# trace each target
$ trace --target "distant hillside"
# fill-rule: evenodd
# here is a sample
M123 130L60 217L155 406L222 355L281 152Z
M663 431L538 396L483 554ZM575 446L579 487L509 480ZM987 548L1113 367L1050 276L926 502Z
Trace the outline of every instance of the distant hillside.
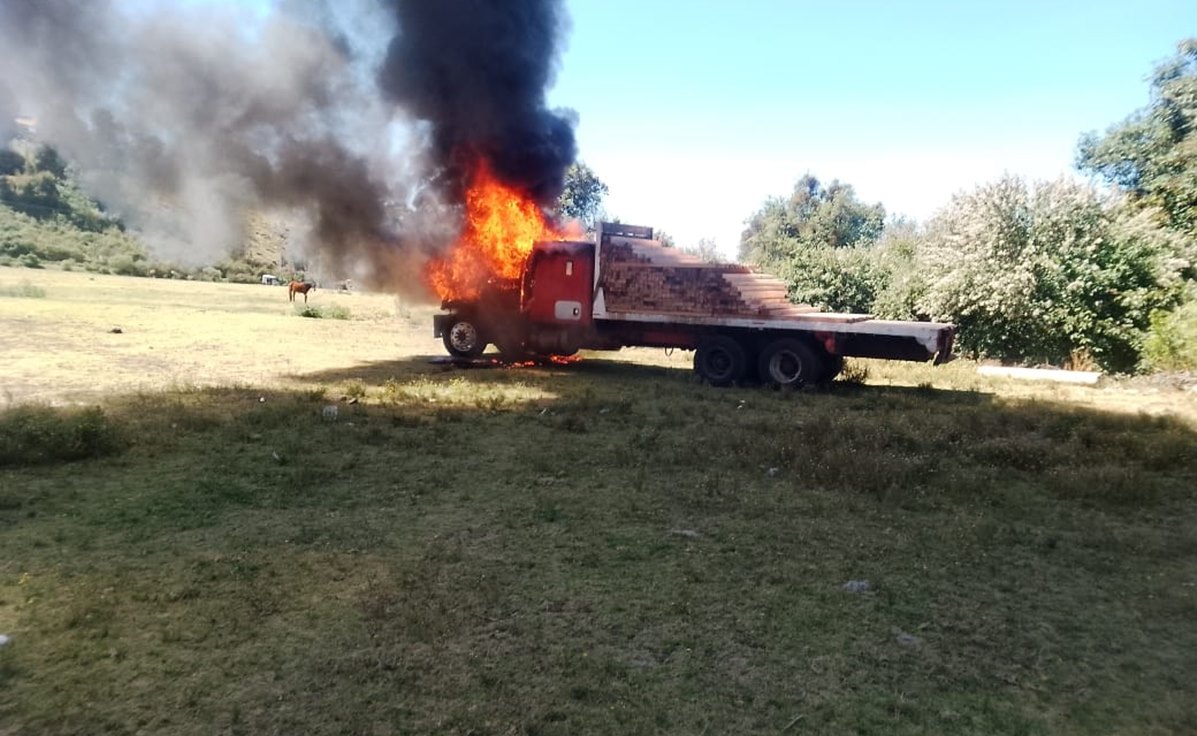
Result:
M125 232L123 224L110 216L95 202L83 194L68 175L66 165L52 148L33 148L25 145L17 149L10 148L0 149L0 264L38 268L51 264L68 270L76 268L101 272L140 275L151 268L148 253L142 244Z
M21 140L14 147L0 148L0 265L77 270L124 275L257 282L264 272L287 278L292 272L286 261L286 245L291 227L282 219L259 214L250 216L243 250L220 261L190 269L158 260L136 235L127 231L123 222L105 212L102 205L81 192L67 165L51 147L38 147Z
M246 226L245 243L241 258L248 261L278 266L285 263L287 242L291 232L291 225L280 218L274 217L259 213L251 213Z

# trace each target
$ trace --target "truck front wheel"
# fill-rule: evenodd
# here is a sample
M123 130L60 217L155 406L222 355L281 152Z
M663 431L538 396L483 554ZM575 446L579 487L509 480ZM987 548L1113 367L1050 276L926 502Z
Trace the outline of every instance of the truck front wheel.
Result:
M767 345L761 353L758 366L761 379L766 383L785 388L798 388L806 384L818 381L823 373L823 367L815 353L810 347L799 340L791 338L781 338Z
M735 340L726 336L714 336L704 339L697 347L694 360L694 371L713 386L727 386L743 378L746 372L748 359L744 348Z
M487 346L487 342L477 324L470 319L462 318L457 318L452 323L442 334L443 343L447 351L455 357L472 358L480 356Z

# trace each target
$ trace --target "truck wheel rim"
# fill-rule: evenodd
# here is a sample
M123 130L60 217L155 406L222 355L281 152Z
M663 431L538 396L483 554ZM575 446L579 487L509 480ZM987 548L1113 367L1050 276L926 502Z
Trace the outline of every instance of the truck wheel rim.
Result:
M775 353L769 360L769 375L777 384L788 385L796 383L802 378L803 368L801 359L794 353L785 349Z
M459 322L452 326L450 333L450 340L454 348L463 352L468 352L477 344L477 330L472 324L464 322Z
M707 373L712 377L721 379L729 374L731 370L733 362L732 358L726 351L718 350L713 350L708 356L706 360Z

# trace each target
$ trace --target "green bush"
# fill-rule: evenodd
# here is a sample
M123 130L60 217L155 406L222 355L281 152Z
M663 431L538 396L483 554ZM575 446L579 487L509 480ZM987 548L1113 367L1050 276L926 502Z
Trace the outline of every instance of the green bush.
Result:
M302 317L321 319L325 319L348 320L352 319L350 310L346 307L338 305L332 305L320 306L309 304L295 305L295 314Z
M880 204L867 204L859 200L850 185L835 181L826 186L813 176L808 174L799 179L789 197L771 197L749 220L740 242L739 259L777 275L788 283L790 299L835 311L865 312L870 310L878 294L888 286L889 274L876 246L884 230L885 210Z
M262 273L274 273L278 269L276 265L249 258L230 258L218 264L225 280L234 283L244 283L259 284Z
M142 245L111 222L101 231L82 230L68 218L41 220L0 205L0 258L17 259L29 253L41 262L65 263L72 260L75 266L90 271L107 269L110 260L123 256L135 261L146 258L146 251Z
M123 445L118 431L101 408L93 407L80 410L60 410L43 407L19 407L0 413L0 467L42 464L77 460L104 456L118 451Z
M146 276L148 272L147 262L134 255L122 253L110 258L107 265L110 272L117 275L132 276Z
M1152 314L1150 329L1144 343L1143 357L1146 368L1157 371L1197 371L1197 300L1192 300L1170 312L1157 311Z
M926 234L912 222L901 221L889 224L878 245L876 257L886 273L885 283L878 293L869 311L879 317L889 319L908 319L926 320L930 317L919 306L928 288L924 271L916 259Z
M867 313L890 319L927 319L917 304L928 286L914 258L922 236L912 224L899 222L890 225L880 241L874 244L838 248L811 246L794 248L788 262L775 270L789 284L791 300L833 311Z
M28 298L44 298L46 295L46 290L31 283L26 279L16 286L12 286L0 287L0 296Z
M917 257L928 282L918 307L934 318L955 322L959 328L957 344L962 352L1012 361L1063 364L1081 353L1106 370L1124 372L1139 366L1142 341L1154 310L1172 306L1179 300L1181 276L1191 264L1177 235L1156 227L1148 213L1131 214L1120 200L1108 200L1086 185L1065 180L1028 187L1020 178L1009 177L959 196L929 224L927 238Z
M889 287L890 273L881 259L877 248L867 246L834 248L826 246L797 247L788 262L780 270L780 276L788 283L790 300L832 311L864 313L870 312L879 294Z

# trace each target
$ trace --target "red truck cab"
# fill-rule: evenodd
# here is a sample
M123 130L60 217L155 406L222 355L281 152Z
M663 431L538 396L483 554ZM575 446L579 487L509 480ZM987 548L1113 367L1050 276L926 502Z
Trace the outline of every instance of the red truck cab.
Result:
M588 328L592 321L592 305L594 286L594 244L582 242L547 242L536 244L524 270L520 309L531 323L547 325L574 326Z
M490 343L495 345L507 360L516 360L531 356L572 355L586 342L593 325L592 305L595 281L595 245L589 242L553 241L536 243L523 268L519 282L494 281L486 285L477 301L447 301L441 306L450 312L434 316L434 334L443 340L446 350L455 357L478 357Z

